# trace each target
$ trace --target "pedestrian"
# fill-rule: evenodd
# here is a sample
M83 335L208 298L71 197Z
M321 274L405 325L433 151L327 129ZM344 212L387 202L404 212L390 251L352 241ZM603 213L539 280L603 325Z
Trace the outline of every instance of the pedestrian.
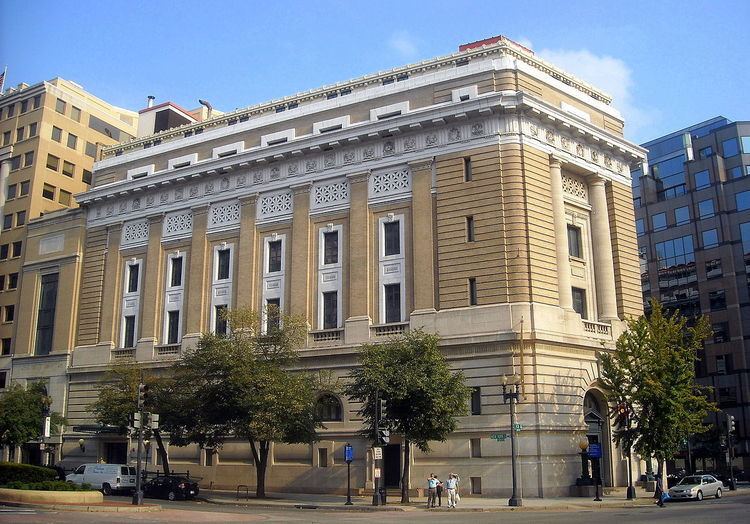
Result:
M438 479L437 481L438 483L436 487L436 494L438 502L438 507L442 507L442 496L444 488L442 481Z
M664 507L664 499L663 478L661 474L659 474L656 479L656 488L654 496L656 499L656 504L661 507Z
M448 500L448 508L456 508L458 493L457 494L458 483L458 476L454 473L450 473L446 482L446 488Z
M439 481L433 472L427 479L428 486L427 505L428 509L430 507L434 508L435 506L437 490L437 486Z

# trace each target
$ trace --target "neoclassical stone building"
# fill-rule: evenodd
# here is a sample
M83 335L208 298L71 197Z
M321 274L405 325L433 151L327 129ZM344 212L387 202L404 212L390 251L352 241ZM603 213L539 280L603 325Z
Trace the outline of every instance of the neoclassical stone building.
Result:
M222 307L278 305L283 311L307 317L310 331L301 366L343 378L356 363L358 346L420 327L441 334L443 349L453 368L463 370L473 391L471 415L461 418L458 431L428 454L412 453L413 488L430 472L459 471L467 492L494 496L510 491L510 443L491 440L491 434L509 432L510 418L501 396L501 375L521 375L523 397L518 407L523 496L564 496L580 471L579 442L583 439L604 442L604 484L624 484L624 456L611 445L607 409L597 388L597 353L612 347L626 317L641 314L642 307L629 167L644 160L644 150L622 139L623 121L606 94L559 70L504 37L466 46L458 53L336 84L109 147L95 167L93 188L77 197L83 210L57 222L68 227L61 233L50 224L39 228L40 235L84 235L83 241L54 244L75 250L79 268L74 309L59 302L54 329L75 325L74 347L61 336L52 351L69 355L65 413L72 424L61 437L61 458L69 465L99 459L124 460L132 448L121 436L91 433L92 416L87 409L109 364L127 359L157 367L169 366L205 332L225 330L218 317ZM354 444L353 486L371 489L375 469L368 443L359 438L358 406L335 394L327 397L326 424L314 445L274 445L268 477L269 490L344 491L346 487L345 442ZM219 450L170 447L173 465L217 486L254 485L255 475L248 444L232 441ZM25 311L37 312L41 275L74 255L40 249L23 274ZM396 484L403 453L397 436L385 451L384 481ZM31 314L24 348L33 353L34 319Z

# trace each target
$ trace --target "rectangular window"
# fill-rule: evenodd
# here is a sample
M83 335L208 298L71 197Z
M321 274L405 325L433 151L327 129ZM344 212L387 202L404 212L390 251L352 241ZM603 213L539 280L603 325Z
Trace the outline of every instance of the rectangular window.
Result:
M473 178L471 157L465 157L463 160L463 168L464 180L465 182L472 181Z
M33 123L29 124L29 138L34 137L37 135L37 130L38 126L37 123Z
M713 259L705 262L706 278L708 279L720 277L723 275L722 268L722 264L721 259Z
M482 494L482 490L481 477L470 477L471 491L472 495L473 494L479 495Z
M50 169L54 171L57 171L59 167L59 158L53 155L49 154L48 154L46 166L49 170Z
M728 322L723 322L721 323L713 324L712 327L713 343L722 343L730 341L729 330L729 326Z
M85 154L90 157L95 159L97 155L97 145L87 141L86 143L85 150Z
M737 138L733 138L722 141L722 150L724 158L728 158L739 154L739 144Z
M9 244L3 244L1 245L0 246L0 260L4 260L8 258L9 250Z
M695 189L702 189L710 186L711 183L710 179L710 175L708 170L704 170L693 174L694 179Z
M467 242L475 242L475 225L473 216L466 216L466 238Z
M2 371L1 373L0 371L0 389L5 389L7 386L7 373L6 371ZM10 457L10 452L9 455Z
M52 141L53 140L57 142L61 142L62 136L62 129L55 126L53 126L51 134Z
M170 287L177 287L182 285L182 279L183 257L174 257L170 259Z
M268 273L272 273L281 271L282 265L282 240L276 240L274 241L268 242Z
M58 282L59 278L57 273L53 274L42 275L40 287L40 298L37 321L35 349L35 355L45 355L50 353L52 349L56 303L58 288Z
M22 114L27 112L29 107L28 100L23 100L21 103L20 113Z
M318 457L319 467L328 467L328 449L324 448L318 448Z
M180 311L168 311L168 323L167 344L175 344L179 343L179 327Z
M22 248L22 241L16 241L12 243L12 257L19 257L21 256ZM25 210L23 213L25 214Z
M56 104L55 109L58 113L65 114L66 106L66 102L58 98L56 101Z
M5 289L5 275L0 275L0 291L4 291Z
M216 280L224 280L229 279L230 275L230 249L222 249L218 251L218 262L217 267Z
M124 317L124 348L131 348L135 347L135 315L129 315Z
M701 148L699 151L699 157L700 159L704 159L709 158L714 155L714 152L712 146L706 146L708 147Z
M3 338L2 340L1 349L0 353L4 356L9 355L11 355L12 351L11 344L11 338Z
M127 293L134 293L138 292L139 274L140 264L136 263L137 264L128 264L128 274Z
M741 136L740 139L742 147L742 152L745 154L750 154L750 136Z
M657 231L661 230L666 229L667 225L666 218L666 213L662 212L663 213L658 213L652 216L652 227L653 231Z
M13 215L11 214L5 214L3 218L3 230L8 230L12 228L13 226Z
M11 171L15 170L20 169L21 165L21 157L22 156L18 155L11 158L10 163L11 163L10 168Z
M81 110L78 108L72 105L71 110L70 118L77 122L80 122L81 114Z
M41 103L41 95L37 95L33 97L33 109L36 109L40 107Z
M324 264L334 264L338 263L338 231L324 232Z
M470 441L470 450L472 458L482 458L481 445L481 438L471 438Z
M280 307L280 298L266 299L266 332L271 333L278 330L280 326L280 318L281 314Z
M227 309L227 305L216 305L215 308L215 334L218 336L226 336L228 333L228 324L226 316Z
M384 286L385 310L385 323L392 323L401 322L402 318L401 313L401 295L400 284L388 284Z
M19 196L23 196L28 195L29 191L30 183L27 179L27 181L22 181L20 185L20 187Z
M74 177L75 171L75 165L70 162L66 161L63 162L63 167L62 172L63 174L69 177Z
M743 177L744 174L742 166L735 166L735 167L727 169L727 179L730 180Z
M14 320L15 306L13 305L6 305L4 309L4 321L7 322L13 322Z
M20 142L20 141L24 140L25 128L23 127L19 127L21 128L17 128L16 133L17 131L16 138L16 142Z
M481 415L481 387L472 387L471 396L471 415Z
M2 145L4 146L10 144L11 140L11 131L7 131L3 133L3 138Z
M700 219L707 218L714 216L714 207L712 198L707 200L699 201L698 205L699 217Z
M689 206L684 206L675 209L674 211L675 225L680 225L684 224L689 223L690 219Z
M92 182L92 172L85 169L84 168L82 176L82 180L85 184L89 184L89 186Z
M32 150L33 151L29 151L24 154L24 167L28 167L32 165L33 165L34 157L34 151Z
M468 285L469 305L472 306L477 305L478 301L477 296L477 289L476 278L472 277L468 279Z
M722 310L726 309L726 303L725 292L726 291L722 290L709 291L709 302L711 311L715 311Z
M580 315L582 319L587 319L586 296L585 290L580 288L572 287L572 292L573 310Z
M567 231L569 252L569 256L578 258L582 258L582 247L581 228L568 224L567 227Z
M741 211L745 210L750 209L750 191L744 191L735 194L735 196L737 211Z
M383 226L384 228L384 255L387 256L400 254L400 221L392 221L390 222L384 222Z
M7 113L7 117L10 118L14 116L15 112L15 104L10 104L7 109L8 109Z
M70 206L71 202L72 194L69 192L61 189L59 195L59 203L66 206Z
M8 275L8 290L12 290L17 289L18 285L18 273L16 272L17 273L12 273Z
M323 329L333 329L338 328L338 295L337 291L323 292Z
M71 133L69 133L67 139L67 147L75 150L77 147L77 140L78 140L77 136Z
M718 234L718 229L710 229L702 232L702 239L704 248L716 247L719 243Z
M17 193L17 184L11 184L13 185L8 185L6 191L6 200L11 200L15 198Z

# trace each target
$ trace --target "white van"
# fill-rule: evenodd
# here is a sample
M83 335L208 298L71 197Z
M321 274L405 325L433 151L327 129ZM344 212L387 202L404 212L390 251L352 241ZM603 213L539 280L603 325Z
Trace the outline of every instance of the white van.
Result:
M123 464L107 464L89 463L80 465L74 472L66 476L66 481L80 485L86 483L90 484L93 489L97 489L102 491L104 495L108 495L115 491L131 491L135 489L136 483L136 468Z

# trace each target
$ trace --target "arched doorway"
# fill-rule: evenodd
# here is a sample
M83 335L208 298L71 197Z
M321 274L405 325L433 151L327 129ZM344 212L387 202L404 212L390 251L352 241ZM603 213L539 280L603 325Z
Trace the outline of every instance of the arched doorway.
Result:
M612 486L611 466L611 449L609 435L608 413L607 412L606 402L600 392L594 390L590 390L585 394L583 403L584 411L584 421L587 427L586 433L589 444L596 443L601 444L602 456L597 466L596 461L592 462L592 474L596 479L597 473L600 473L603 485L608 486ZM596 467L600 468L598 472L596 471Z

